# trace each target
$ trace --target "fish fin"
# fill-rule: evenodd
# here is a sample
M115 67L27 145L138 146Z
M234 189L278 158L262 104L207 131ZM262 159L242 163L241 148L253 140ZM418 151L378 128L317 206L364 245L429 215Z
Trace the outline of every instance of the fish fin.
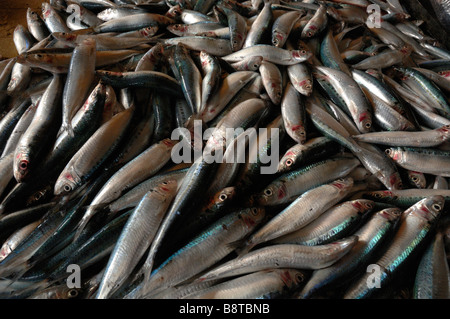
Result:
M76 30L72 30L71 33L78 35L82 35L89 34L98 33L99 29L95 27L91 27L89 28L82 29Z
M73 241L76 241L80 236L93 215L93 213L89 214L85 214L81 219L78 224L76 228L76 231L74 236Z
M250 241L249 241L245 238L231 242L226 245L227 247L232 249L235 251L239 258L248 253L255 245Z
M70 137L74 137L75 134L74 133L73 128L71 124L72 123L63 123L60 130L61 132L66 131Z

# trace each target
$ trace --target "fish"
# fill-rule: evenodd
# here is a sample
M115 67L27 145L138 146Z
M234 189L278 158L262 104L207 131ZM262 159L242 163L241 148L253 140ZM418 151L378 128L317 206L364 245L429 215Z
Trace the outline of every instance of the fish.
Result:
M437 129L426 131L420 131L408 132L396 131L372 132L353 136L354 139L364 142L391 146L420 147L436 147L448 140L448 131L450 126L444 126Z
M75 48L72 54L66 82L65 83L63 94L63 117L61 129L73 135L73 129L71 125L71 121L73 117L87 97L91 85L94 80L95 72L95 61L96 57L95 52L95 40L88 38Z
M291 269L272 269L268 270L259 271L220 283L211 286L194 293L187 295L187 299L254 299L258 298L266 299L282 297L302 285L306 279L305 275L301 270Z
M345 196L353 185L353 180L350 178L343 178L332 182L315 187L297 197L293 202L275 216L261 228L250 236L244 244L245 250L240 254L243 254L252 248L257 245L282 236L299 229L305 226L314 220L335 204Z
M30 124L20 138L14 150L14 178L19 182L28 177L31 169L42 153L43 148L42 139L45 136L56 136L54 127L58 120L62 94L64 84L62 76L58 75L54 75L52 81L39 101L36 111Z
M329 244L311 246L292 244L275 244L255 250L237 258L229 261L211 270L199 277L200 281L230 277L251 273L258 271L276 268L317 269L321 269L331 265L344 256L353 246L358 238L354 236L349 237Z
M338 157L318 161L312 164L304 166L297 170L293 170L280 176L271 182L258 196L260 204L266 206L279 205L291 202L291 201L307 191L319 186L329 183L336 179L345 177L361 163L356 158Z
M444 200L443 196L432 196L424 199L418 202L403 212L399 222L400 223L396 232L389 245L380 257L374 261L374 265L379 267L380 271L379 279L379 289L383 289L391 279L393 274L401 269L403 265L409 262L411 257L421 248L421 244L425 239L427 234L431 233L433 224L438 221L443 208ZM342 298L347 299L362 299L367 298L375 293L375 289L374 285L367 285L367 281L372 272L370 272L363 275L352 283L346 290Z
M186 280L204 270L233 251L233 247L228 244L240 239L253 230L262 220L265 214L265 210L261 208L252 208L238 210L227 215L220 219L194 238L185 246L181 248L153 271L148 281L144 281L142 288L130 293L130 296L137 294L143 296L155 294L159 290L172 284L169 283L180 283ZM196 255L204 249L212 249L217 253L210 254L200 262L195 264L195 267L190 267L188 271L180 272L176 270L182 267L185 269L183 265L190 260L198 260ZM163 275L172 272L172 276ZM173 274L174 269L176 273Z
M296 296L299 299L308 299L327 287L339 286L339 281L342 280L341 286L356 276L351 272L361 272L375 252L382 249L381 245L385 243L396 229L400 217L403 211L395 207L381 210L372 215L354 234L359 239L348 253L331 266L317 270L313 272L310 279Z
M422 257L419 265L417 271L414 286L414 299L448 299L450 291L449 290L450 286L449 281L449 270L444 245L443 235L441 232L437 232L431 244L427 247L426 251Z
M448 177L450 173L447 162L448 158L448 152L435 149L418 148L410 147L392 147L385 150L388 156L399 165L404 168L426 173ZM432 154L433 156L429 158L428 154Z
M111 254L109 261L95 297L97 299L107 299L119 288L130 274L152 241L154 235L165 214L167 209L176 193L177 185L176 181L172 180L168 180L160 184L145 194L133 212L128 219L116 244ZM124 252L128 257L124 257ZM151 214L147 213L150 209Z

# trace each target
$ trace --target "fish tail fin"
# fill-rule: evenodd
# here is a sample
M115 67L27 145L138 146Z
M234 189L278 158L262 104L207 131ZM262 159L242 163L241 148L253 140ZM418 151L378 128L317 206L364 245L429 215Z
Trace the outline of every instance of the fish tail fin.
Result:
M78 224L76 228L75 234L73 240L74 241L76 241L81 235L86 226L94 214L94 212L92 209L88 209L88 210L84 216L81 219Z
M228 242L227 246L235 251L239 258L248 253L255 245L255 244L248 240L244 238L244 239L237 240L229 243Z

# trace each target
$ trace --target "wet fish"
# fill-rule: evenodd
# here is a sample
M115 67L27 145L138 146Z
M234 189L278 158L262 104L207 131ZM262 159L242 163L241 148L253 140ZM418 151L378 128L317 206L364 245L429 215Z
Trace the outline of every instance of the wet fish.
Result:
M427 235L432 231L432 227L439 219L444 203L443 197L439 196L432 196L424 199L418 202L403 212L398 229L386 250L373 264L379 267L380 271L380 276L379 281L381 288L386 287L386 283L390 281L393 274L401 269L401 266L409 262L412 257L420 248ZM373 294L377 288L367 285L367 280L371 273L367 273L352 283L343 296L344 299L359 299L366 298Z

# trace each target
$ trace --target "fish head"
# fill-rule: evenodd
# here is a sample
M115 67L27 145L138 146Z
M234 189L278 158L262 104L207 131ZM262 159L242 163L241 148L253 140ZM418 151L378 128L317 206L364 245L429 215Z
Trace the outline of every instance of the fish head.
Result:
M276 47L283 47L286 41L286 34L285 34L282 32L275 30L274 31L272 34L272 44Z
M58 196L58 195L62 195L67 194L73 191L77 186L80 180L73 170L69 168L68 170L63 171L57 180L55 184L54 190L54 194Z
M265 209L262 207L250 207L252 208L247 208L241 215L241 217L247 227L250 229L254 228L257 225L264 219L265 215Z
M101 20L106 21L110 20L111 15L112 17L113 12L113 8L106 8L97 14L97 17Z
M43 2L41 5L42 14L44 19L45 19L51 16L53 12L53 10L50 4L46 2Z
M372 199L375 201L380 201L384 202L387 200L391 199L395 199L397 198L393 192L389 190L380 190L378 191L371 191L364 194L363 197L367 198Z
M349 177L345 177L347 178L341 178L336 180L329 184L332 186L336 187L341 192L346 192L352 188L354 184L354 182L353 178Z
M30 166L30 160L29 156L26 152L19 150L18 150L15 155L14 162L14 167L13 169L14 177L18 183L22 182L25 179L29 172Z
M300 144L304 144L306 140L306 129L304 126L304 125L292 123L289 128L296 137L296 139Z
M400 149L399 148L395 148L391 147L393 148L388 148L385 150L385 154L394 161L397 162L401 161L402 159L402 153Z
M269 81L267 89L268 89L268 94L270 99L274 105L278 105L281 103L283 88L279 85L280 83Z
M73 33L59 32L53 32L52 35L55 39L62 41L74 43L76 41L77 37L77 35Z
M441 138L443 142L448 140L450 137L450 125L446 125L442 127L437 129L437 131L441 133Z
M30 53L24 53L20 55L19 56L18 62L20 63L20 61L33 63L38 64L43 63L47 64L48 63L52 64L52 60L51 55L38 53L34 53L28 52Z
M306 277L304 273L302 271L294 269L281 269L279 270L280 274L280 277L283 282L288 289L291 289L297 287L302 283L305 281Z
M312 24L302 30L301 37L305 39L311 38L315 36L317 33L319 29L317 25Z
M29 206L35 205L39 202L47 199L51 196L52 196L53 189L52 189L51 185L47 185L43 188L38 190L31 195L26 201L26 205Z
M159 26L157 25L151 25L151 26L144 28L140 30L139 29L139 34L144 37L147 38L149 38L156 34L157 30L158 32Z
M263 61L263 57L261 56L253 56L247 61L246 65L246 69L249 71L257 71L262 63Z
M167 30L172 33L176 35L181 36L187 31L188 27L187 25L183 24L174 24L166 27Z
M365 214L371 211L375 206L375 204L373 200L365 199L357 199L352 201L351 200L351 205L357 209L360 214Z
M435 221L443 210L445 203L445 198L440 195L433 195L435 196L430 196L423 199L418 202L409 208L404 212L407 214L412 214L419 217L424 219L431 223L431 222Z
M176 192L178 185L178 184L177 180L166 180L156 186L155 190L160 194L165 197L170 196Z
M269 205L273 202L284 198L287 196L286 189L285 185L281 182L275 181L267 187L260 193L256 195L257 203L260 205L264 206Z
M410 55L413 51L413 47L411 45L407 44L406 44L401 48L398 50L406 57Z
M236 188L237 187L231 186L223 189L217 193L213 196L213 200L216 205L223 203L232 199L236 194Z
M39 15L38 15L33 9L29 8L27 10L27 22L31 23L36 22L38 22L40 19Z
M303 49L301 50L292 50L291 53L293 58L299 61L303 61L307 60L313 56L313 54L312 52L308 50Z
M372 115L370 112L366 111L365 111L361 113L360 112L358 119L358 128L361 133L367 133L371 131L372 129Z
M40 290L34 294L29 298L33 299L75 299L79 297L80 297L82 290L81 288L70 288L66 285L59 285L51 287L41 290Z
M418 188L422 189L426 187L426 179L423 173L414 171L408 171L407 173L409 181Z
M214 212L218 209L224 206L231 202L236 195L236 187L232 186L231 187L227 187L218 192L208 200L203 209L203 211L210 212ZM248 207L253 206L253 202L252 204L243 207Z
M394 171L388 178L386 182L385 180L385 183L389 189L394 190L404 189L403 188L403 184L402 180L398 171Z
M449 79L450 77L450 71L439 71L438 74L443 77Z
M4 260L12 251L11 247L9 246L7 242L5 242L1 248L0 251L0 261Z
M199 56L201 63L202 66L206 66L205 65L210 63L212 59L212 56L205 50L201 50L199 54Z
M181 6L178 3L170 8L169 9L166 14L167 17L174 19L181 16L182 10Z
M394 207L390 208L386 208L378 212L377 214L388 220L392 222L394 222L398 220L402 214L403 211L400 208Z
M277 172L280 173L292 170L299 157L300 155L301 157L301 151L291 148L283 155L279 162Z
M309 96L312 94L313 86L313 82L309 79L305 79L307 80L303 80L297 83L297 87L301 88L302 94L308 96Z

